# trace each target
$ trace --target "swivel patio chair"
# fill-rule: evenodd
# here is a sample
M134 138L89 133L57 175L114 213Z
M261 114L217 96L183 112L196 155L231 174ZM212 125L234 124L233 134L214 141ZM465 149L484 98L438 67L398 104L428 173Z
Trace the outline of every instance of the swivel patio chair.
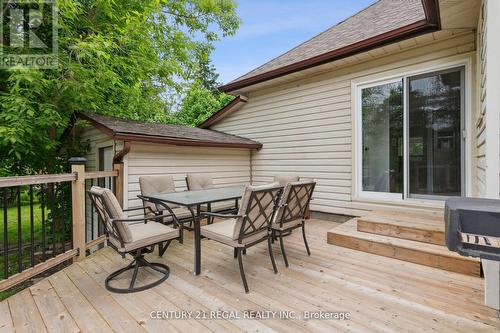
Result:
M173 221L177 224L178 228L174 228L155 221L156 215L149 217L128 217L126 212L138 210L144 210L144 207L139 207L122 210L115 196L109 189L93 186L88 192L91 200L99 216L100 220L103 224L110 243L113 248L124 257L127 253L132 255L134 259L129 265L110 274L105 280L105 287L110 291L120 293L126 293L142 291L151 288L160 284L168 278L170 270L167 265L160 263L150 263L144 258L144 254L152 252L156 244L160 247L160 256L165 252L171 241L175 239L179 240L182 239L182 224L177 223L175 216ZM140 267L147 267L161 274L160 278L152 282L138 286L136 286L137 275ZM110 282L125 272L133 269L132 277L128 288L119 288L111 285Z
M302 233L305 246L308 255L310 255L310 250L307 241L305 231L305 220L308 208L316 183L310 180L301 181L288 183L285 187L274 219L271 227L273 240L277 237L279 237L281 250L286 267L289 267L284 245L284 234L298 228L302 228Z
M186 175L186 183L188 190L200 190L214 188L213 179L210 175L199 173L192 173ZM236 213L238 208L238 200L233 201L229 201L217 202L204 205L200 206L201 211L207 212L224 213ZM214 217L207 217L207 223L209 224L213 223Z
M244 287L246 293L250 292L244 271L242 257L244 251L250 247L264 241L268 241L268 249L274 273L277 273L277 270L271 246L271 233L270 229L272 220L283 188L277 183L260 186L253 186L247 185L243 194L239 211L237 215L228 215L210 212L206 212L205 215L222 218L226 220L201 227L201 235L205 237L222 243L230 246L234 248L234 258L238 257L240 273Z

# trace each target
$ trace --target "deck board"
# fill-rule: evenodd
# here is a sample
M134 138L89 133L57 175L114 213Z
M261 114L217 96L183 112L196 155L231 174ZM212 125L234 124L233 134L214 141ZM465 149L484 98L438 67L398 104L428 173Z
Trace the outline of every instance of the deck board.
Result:
M112 271L127 264L131 258L123 259L111 248L100 250L81 262L74 264L0 303L0 331L12 331L12 325L18 332L66 327L71 331L94 332L129 331L150 332L166 331L231 332L253 331L266 332L332 332L339 331L362 332L421 332L425 331L494 332L500 330L500 322L495 311L486 307L483 300L483 279L326 244L327 233L334 225L331 221L310 220L307 226L307 233L312 255L307 257L300 232L294 232L285 242L290 268L285 268L278 244L273 245L279 273L273 274L265 243L248 250L243 260L251 293L245 294L242 287L237 262L230 247L206 239L202 241L202 273L199 277L192 274L193 250L191 233L187 232L184 244L172 243L163 259L154 254L147 255L148 259L169 264L172 275L161 285L149 290L134 294L111 294L104 287L104 279ZM346 311L351 313L352 319L347 321L329 320L240 319L236 320L157 320L150 317L151 311L177 310L203 311L291 310L300 315L304 311ZM151 274L146 271L138 277L143 281L151 278Z

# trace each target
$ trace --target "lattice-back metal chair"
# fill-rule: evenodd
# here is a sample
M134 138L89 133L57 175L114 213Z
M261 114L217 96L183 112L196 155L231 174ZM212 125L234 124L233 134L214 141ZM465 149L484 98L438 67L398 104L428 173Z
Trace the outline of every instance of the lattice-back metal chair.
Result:
M305 219L310 201L316 184L314 181L306 180L302 181L288 183L285 187L280 201L279 206L272 224L272 235L273 241L278 236L280 240L280 245L283 257L286 267L289 266L285 250L283 237L285 233L297 228L301 227L304 242L308 256L311 253L307 242L305 231Z
M212 176L208 174L200 173L189 173L185 179L188 190L201 190L214 188L214 184ZM205 212L228 213L236 213L238 208L238 201L237 199L233 201L225 201L206 204L200 206L201 211ZM209 224L213 223L214 218L207 215L207 223Z
M201 235L230 246L234 248L234 258L238 257L240 272L245 291L249 291L248 285L244 271L242 257L243 252L248 248L259 243L267 240L269 253L274 272L277 273L277 270L271 246L271 223L278 204L281 193L283 189L277 182L269 185L257 186L246 186L243 194L239 211L237 215L228 215L210 212L204 214L215 217L225 218L226 220L201 227Z
M103 224L111 246L117 250L124 258L127 253L132 255L134 259L129 265L110 274L105 281L105 285L108 290L119 293L127 293L141 291L158 285L167 279L169 275L169 267L161 263L150 263L144 257L144 253L152 253L155 244L159 246L161 255L163 254L172 240L177 239L182 239L182 224L177 223L178 228L174 228L155 221L156 216L148 217L128 217L126 212L137 210L144 210L144 206L122 210L115 196L109 189L93 186L88 192L90 198ZM161 274L161 278L153 282L144 285L136 286L136 282L138 271L140 267L147 267ZM128 288L119 288L113 286L109 283L123 272L133 269L133 274Z

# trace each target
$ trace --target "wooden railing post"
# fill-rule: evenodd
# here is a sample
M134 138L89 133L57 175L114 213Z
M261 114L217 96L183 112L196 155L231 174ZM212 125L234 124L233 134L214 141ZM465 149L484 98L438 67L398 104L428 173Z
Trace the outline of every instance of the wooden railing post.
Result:
M86 159L82 157L74 157L69 160L71 167L71 171L76 174L76 180L72 181L72 224L73 248L79 250L78 256L74 257L77 262L85 258L86 254L85 224L85 167Z
M119 163L115 163L113 166L114 170L118 171L118 176L114 177L115 183L114 182L115 195L119 203L122 207L123 209L124 205L124 166L123 162Z

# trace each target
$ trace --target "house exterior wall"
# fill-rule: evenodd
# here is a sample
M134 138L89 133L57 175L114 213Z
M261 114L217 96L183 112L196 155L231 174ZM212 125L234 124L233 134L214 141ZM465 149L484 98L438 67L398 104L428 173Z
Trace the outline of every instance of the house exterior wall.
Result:
M361 215L370 210L384 208L411 210L430 209L440 210L443 206L442 202L403 201L397 202L366 200L356 199L354 183L355 170L354 141L355 83L442 65L451 62L468 61L474 69L475 57L475 35L473 31L447 31L423 36L421 40L432 40L432 42L419 44L411 40L406 43L410 48L406 50L400 45L391 45L385 48L395 50L391 53L371 60L360 54L358 64L351 64L287 83L249 93L247 102L238 110L229 114L217 123L212 126L213 129L253 139L262 143L264 147L252 155L252 178L255 183L271 182L275 175L291 173L317 180L317 185L310 209L330 213L356 215ZM475 70L472 70L469 80L471 88L467 98L473 107L476 99ZM474 145L469 145L468 150L469 160L468 167L472 169L472 157L476 154ZM478 170L470 170L472 183ZM381 53L376 50L371 52L375 54Z
M125 182L127 197L126 204L130 207L142 205L142 202L136 197L140 193L139 176L160 174L173 175L177 191L187 190L185 179L187 173L205 173L212 176L216 187L223 186L243 185L250 182L250 150L244 149L174 146L168 145L132 142L131 149L124 161L126 177Z
M79 135L82 142L88 141L90 145L90 150L85 156L86 160L87 158L86 169L88 171L98 171L99 167L99 148L108 147L114 147L114 140L107 135L103 133L93 126L83 128L79 134Z

